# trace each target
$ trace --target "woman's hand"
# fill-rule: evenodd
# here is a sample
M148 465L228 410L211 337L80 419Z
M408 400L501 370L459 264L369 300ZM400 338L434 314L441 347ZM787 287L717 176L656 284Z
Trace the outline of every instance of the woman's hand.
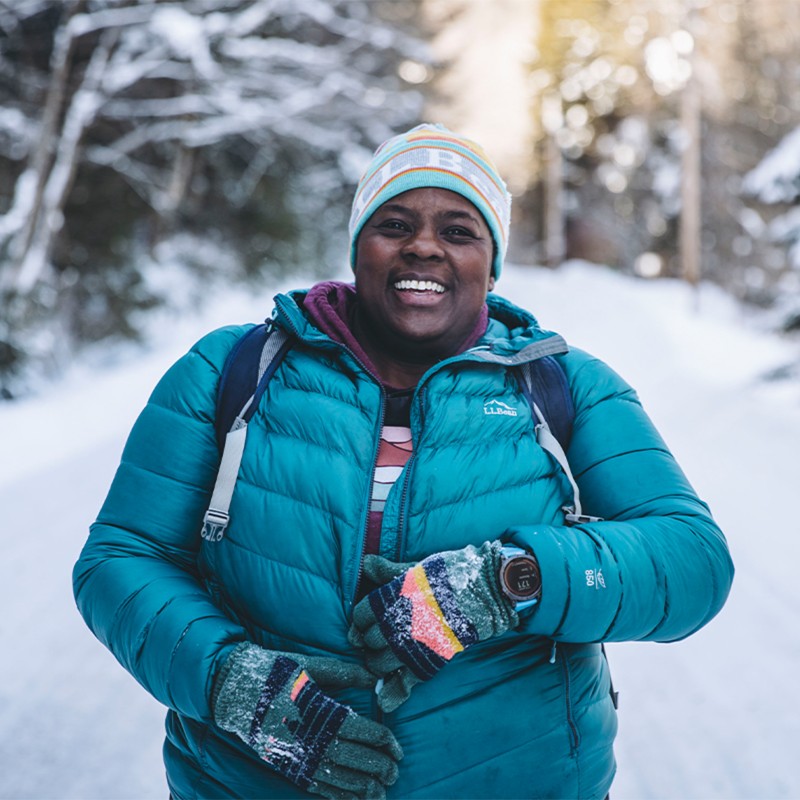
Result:
M349 639L353 645L364 649L367 668L385 680L378 690L378 703L384 711L392 711L407 700L414 685L431 678L453 657L475 643L503 633L518 624L518 618L511 604L500 591L498 578L501 555L499 542L487 542L479 548L470 545L462 549L434 554L415 565L395 564L379 556L365 556L364 572L372 581L381 585L358 603L354 610Z
M389 729L360 715L322 692L308 672L330 685L348 686L373 686L375 681L361 666L324 658L305 658L299 655L268 651L249 643L242 643L229 657L216 681L213 705L215 721L222 728L235 734L253 748L263 760L283 776L302 789L335 800L358 798L380 799L399 776L397 763L402 757L402 750Z

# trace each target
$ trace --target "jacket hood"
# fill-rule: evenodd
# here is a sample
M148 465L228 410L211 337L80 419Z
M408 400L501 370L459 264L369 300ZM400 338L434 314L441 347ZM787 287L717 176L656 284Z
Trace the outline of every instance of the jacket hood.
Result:
M558 334L542 328L533 314L498 295L490 293L486 299L489 310L489 324L486 332L477 346L483 346L498 354L510 355L520 353L533 344L552 339L560 342L564 349L558 352L567 352L566 344Z

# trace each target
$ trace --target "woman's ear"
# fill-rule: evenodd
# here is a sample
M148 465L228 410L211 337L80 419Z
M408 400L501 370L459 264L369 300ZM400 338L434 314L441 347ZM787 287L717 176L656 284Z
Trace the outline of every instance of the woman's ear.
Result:
M495 280L494 276L490 276L488 284L488 291L493 291L495 284Z

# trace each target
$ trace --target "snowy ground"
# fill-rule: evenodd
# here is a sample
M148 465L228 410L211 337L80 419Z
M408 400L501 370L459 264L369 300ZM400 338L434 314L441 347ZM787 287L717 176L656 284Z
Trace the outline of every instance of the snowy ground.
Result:
M502 294L535 311L544 326L561 331L571 343L602 356L637 387L646 407L728 535L738 571L730 601L719 617L696 636L676 645L630 644L609 647L615 681L621 693L618 777L612 792L614 800L641 798L800 798L800 684L797 677L800 660L800 525L795 507L800 479L800 385L761 381L761 375L795 357L796 347L757 331L721 294L707 287L694 296L683 284L635 281L575 263L557 273L507 268L498 287ZM159 346L115 364L81 363L44 398L0 406L0 503L6 542L0 573L4 613L0 618L0 798L167 798L160 757L163 711L94 639L75 612L70 579L71 567L110 483L127 431L157 378L200 334L219 324L262 318L269 311L271 291L258 298L229 298L198 319L164 319Z

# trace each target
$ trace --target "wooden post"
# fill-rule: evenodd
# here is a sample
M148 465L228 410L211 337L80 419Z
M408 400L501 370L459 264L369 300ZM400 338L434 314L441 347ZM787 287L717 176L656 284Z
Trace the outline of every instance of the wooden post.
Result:
M680 245L683 278L692 285L696 285L700 279L701 269L701 240L702 218L701 195L701 107L698 82L696 76L696 57L693 49L691 61L691 74L681 94L680 111L683 145L681 164L682 177L681 184ZM696 12L690 9L687 29L693 34L691 15Z
M550 92L542 97L542 124L546 134L544 158L545 162L544 225L544 258L546 265L552 268L561 264L565 257L566 249L564 226L563 179L563 154L555 137L563 122L560 93Z

